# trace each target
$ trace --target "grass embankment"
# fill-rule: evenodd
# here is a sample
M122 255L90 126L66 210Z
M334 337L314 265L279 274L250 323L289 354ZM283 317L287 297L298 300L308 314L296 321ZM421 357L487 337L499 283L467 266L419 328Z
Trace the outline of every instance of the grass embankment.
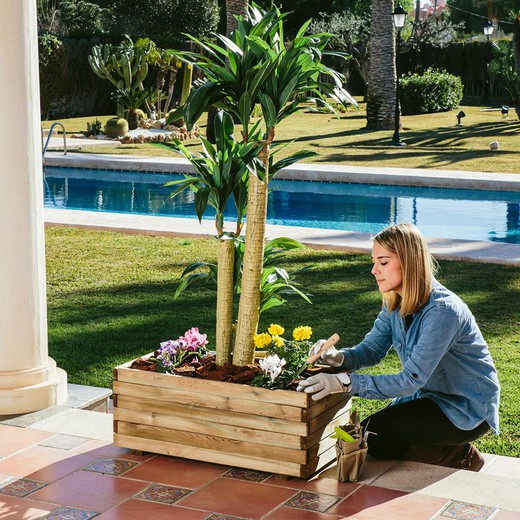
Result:
M192 240L64 229L47 229L49 353L68 374L70 383L107 387L112 386L112 367L154 350L161 341L175 338L192 326L198 326L213 343L214 333L215 291L201 286L174 301L173 296L181 271L193 261L215 261L216 250L214 241L202 239ZM502 434L498 437L488 434L477 445L486 452L520 457L520 390L518 384L518 367L520 363L520 269L514 266L453 262L441 262L440 280L462 297L472 309L488 342L497 367L502 388L501 413ZM295 299L283 306L266 313L261 320L261 331L273 321L289 329L301 324L313 326L315 340L338 331L343 346L356 345L370 328L380 308L380 296L370 274L371 262L367 255L309 249L288 255L287 268L313 264L317 267L301 278L304 288L312 294L313 305ZM381 407L386 403L355 398L354 406L364 415ZM397 370L399 364L396 355L390 354L372 373L387 373Z
M511 108L508 118L503 118L500 111L489 111L487 106L462 105L459 109L448 112L402 117L402 139L409 145L405 147L391 146L392 131L369 131L365 129L366 121L365 104L361 102L359 112L353 109L337 118L329 114L301 112L286 119L277 128L276 142L283 143L298 139L279 154L281 156L304 148L320 153L306 162L401 168L417 168L512 173L520 173L520 122ZM171 150L171 146L162 144L144 144L140 145L127 145L117 148L108 146L84 147L81 151L91 153L110 153L152 156L180 156ZM95 121L96 117L91 117L62 120L68 133L86 131L87 122ZM457 126L456 116L461 108L466 114L462 126ZM499 151L489 150L489 142L499 141ZM198 148L198 141L191 141L188 145L194 150ZM200 120L201 131L205 134L205 119ZM48 129L53 121L44 121L41 126ZM110 116L100 116L99 120L104 124Z

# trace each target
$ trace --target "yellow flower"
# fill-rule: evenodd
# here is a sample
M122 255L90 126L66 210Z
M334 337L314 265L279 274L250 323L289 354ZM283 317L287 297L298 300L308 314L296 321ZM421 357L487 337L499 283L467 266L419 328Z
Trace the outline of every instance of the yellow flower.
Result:
M276 347L280 347L284 345L285 340L281 337L277 335L275 335L272 337L272 341L273 343ZM282 329L283 331L283 328Z
M280 336L284 334L285 330L283 327L277 324L271 324L269 328L268 329L269 334L271 334L273 336Z
M308 326L298 326L300 327L296 327L293 331L293 338L297 341L309 340L312 335L312 328Z
M261 334L256 334L253 339L256 348L264 348L270 345L272 338L268 333L259 333Z

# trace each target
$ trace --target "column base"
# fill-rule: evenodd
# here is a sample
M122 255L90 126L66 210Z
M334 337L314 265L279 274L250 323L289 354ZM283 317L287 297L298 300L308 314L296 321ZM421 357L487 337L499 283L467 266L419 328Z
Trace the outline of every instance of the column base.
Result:
M49 363L47 376L44 381L34 384L20 387L0 388L0 415L10 415L28 413L47 408L63 402L67 397L67 373L63 370L56 367L54 360L49 358ZM3 374L0 371L0 380Z

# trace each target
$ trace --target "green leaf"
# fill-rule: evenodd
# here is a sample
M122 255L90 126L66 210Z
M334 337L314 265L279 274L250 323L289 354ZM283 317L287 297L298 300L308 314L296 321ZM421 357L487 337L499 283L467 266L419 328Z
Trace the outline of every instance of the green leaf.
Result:
M331 438L337 438L342 440L346 442L354 442L357 440L349 434L344 430L341 428L337 426L334 427L334 431L335 432L330 435Z
M207 207L209 195L210 195L210 190L206 188L202 188L196 192L195 197L195 210L197 215L200 222Z

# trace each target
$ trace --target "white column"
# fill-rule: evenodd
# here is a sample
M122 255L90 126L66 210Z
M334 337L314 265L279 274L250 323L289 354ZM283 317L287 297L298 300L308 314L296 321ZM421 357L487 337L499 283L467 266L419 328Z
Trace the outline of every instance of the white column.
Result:
M32 0L2 0L2 14L0 18L0 97L2 108L0 129L0 415L22 413L42 409L55 404L66 398L66 375L48 355L46 301L42 174L37 32L36 23L36 2Z

